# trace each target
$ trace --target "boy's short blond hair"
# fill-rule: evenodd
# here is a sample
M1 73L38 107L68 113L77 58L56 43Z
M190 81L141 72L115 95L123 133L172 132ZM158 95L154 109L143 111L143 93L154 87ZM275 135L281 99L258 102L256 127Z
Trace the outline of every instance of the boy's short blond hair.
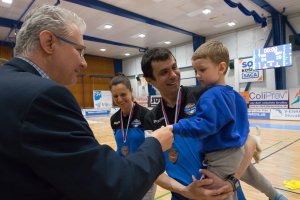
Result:
M200 47L199 46L193 54L192 59L194 61L198 59L204 58L208 58L213 62L216 64L220 64L218 63L225 62L227 66L226 72L225 70L224 75L227 71L229 63L229 53L227 48L221 43L221 42L212 40L207 42L203 43Z

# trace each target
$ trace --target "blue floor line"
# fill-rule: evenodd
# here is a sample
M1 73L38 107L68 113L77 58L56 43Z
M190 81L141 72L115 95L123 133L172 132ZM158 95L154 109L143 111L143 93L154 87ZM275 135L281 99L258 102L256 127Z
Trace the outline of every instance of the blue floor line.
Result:
M287 125L275 124L271 124L255 123L250 123L250 127L253 127L258 126L262 128L278 129L287 130L300 130L300 125Z

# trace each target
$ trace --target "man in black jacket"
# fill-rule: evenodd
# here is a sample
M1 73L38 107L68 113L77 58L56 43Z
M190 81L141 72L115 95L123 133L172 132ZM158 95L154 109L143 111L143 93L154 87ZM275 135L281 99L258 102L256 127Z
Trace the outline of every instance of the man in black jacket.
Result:
M125 159L120 157L113 149L106 145L100 145L96 140L88 124L82 115L80 108L72 94L65 87L76 83L77 77L81 70L87 67L84 55L83 33L85 29L85 22L75 14L59 7L51 6L43 6L28 14L17 36L15 51L16 57L11 60L0 68L0 169L0 191L1 199L41 199L45 200L72 199L84 200L115 199L141 199L151 186L157 177L164 171L165 167L163 152L171 147L173 136L169 129L163 128L157 131L153 137L147 138L138 151L132 156Z

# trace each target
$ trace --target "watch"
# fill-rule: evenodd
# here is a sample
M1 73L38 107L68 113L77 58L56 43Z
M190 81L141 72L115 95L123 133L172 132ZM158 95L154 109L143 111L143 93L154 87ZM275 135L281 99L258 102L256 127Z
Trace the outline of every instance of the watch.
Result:
M240 188L240 183L238 179L232 175L229 175L226 180L227 182L228 180L229 184L230 182L233 188L233 191L236 191L239 186Z

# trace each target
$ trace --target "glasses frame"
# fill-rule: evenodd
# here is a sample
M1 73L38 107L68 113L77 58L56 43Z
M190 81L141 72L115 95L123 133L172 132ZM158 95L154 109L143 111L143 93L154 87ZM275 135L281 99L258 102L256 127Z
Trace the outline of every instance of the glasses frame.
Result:
M79 44L71 40L61 36L59 36L55 34L54 33L55 37L56 37L60 40L64 42L68 43L76 47L80 47L80 51L79 49L75 49L78 50L79 53L82 58L84 57L84 51L86 50L86 46Z

